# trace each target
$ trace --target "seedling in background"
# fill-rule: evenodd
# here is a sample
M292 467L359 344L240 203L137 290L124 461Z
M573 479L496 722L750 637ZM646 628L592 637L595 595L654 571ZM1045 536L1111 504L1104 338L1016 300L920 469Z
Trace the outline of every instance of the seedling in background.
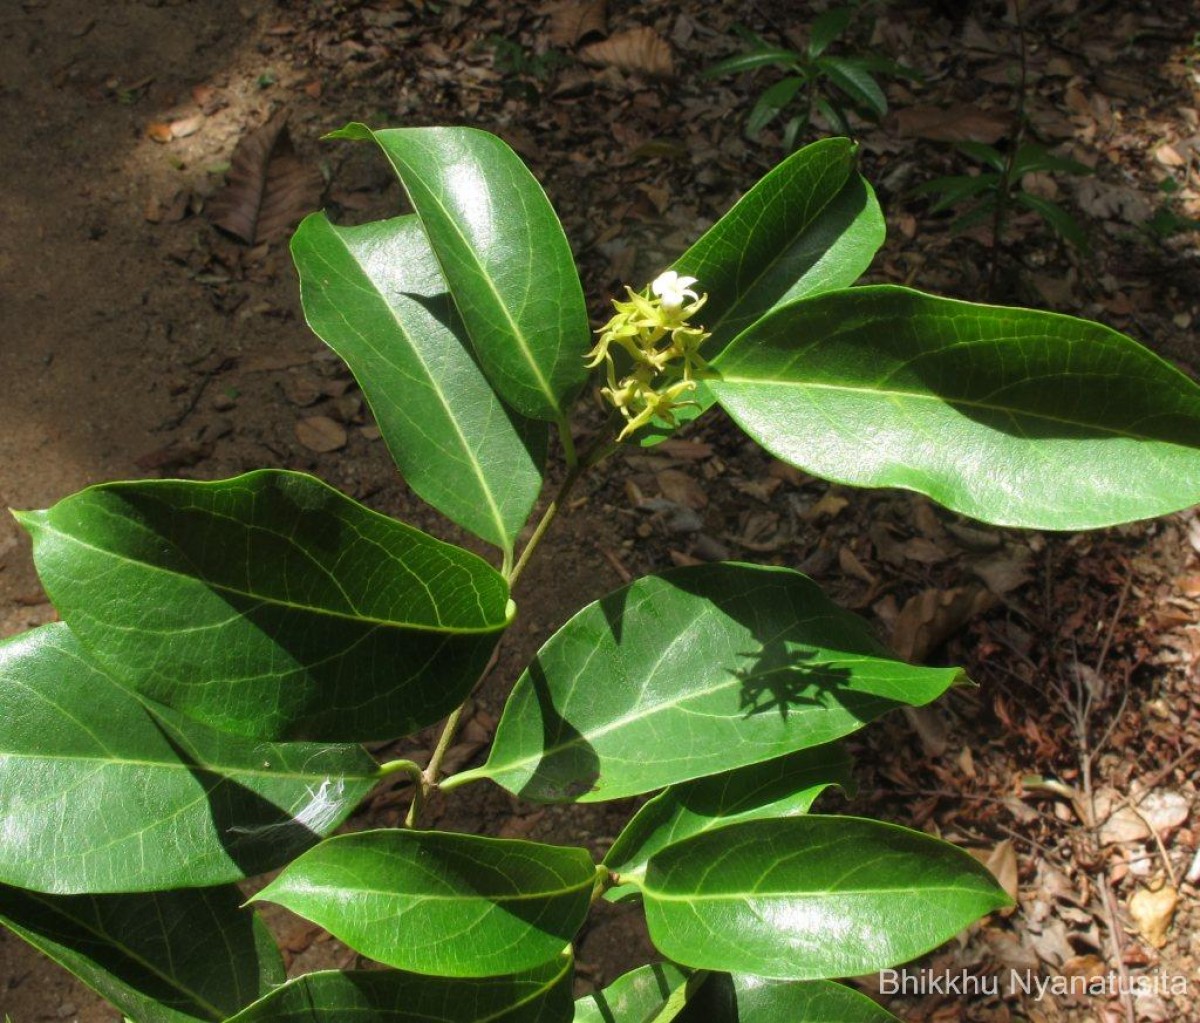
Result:
M787 119L782 132L783 151L791 153L812 121L814 112L820 112L834 132L851 135L850 110L874 121L881 120L888 112L887 99L875 75L916 78L916 73L892 60L873 55L829 56L825 51L846 32L854 13L852 8L835 8L818 17L812 25L808 45L803 51L777 47L741 25L733 29L748 46L746 52L723 60L704 72L705 77L720 77L769 67L781 69L786 75L761 94L747 119L745 135L756 142L764 129L793 106L800 110Z
M1153 216L1143 223L1144 232L1156 241L1161 242L1181 233L1200 230L1200 220L1184 216L1177 211L1178 193L1182 188L1175 179L1168 177L1157 186L1164 197Z
M1092 174L1092 169L1079 162L1053 154L1039 144L1026 142L1007 154L990 145L977 142L962 142L957 147L959 151L985 168L979 173L941 177L921 184L912 190L913 194L938 196L928 212L935 213L958 207L966 208L951 224L951 231L962 232L991 221L991 268L989 274L989 294L994 287L1000 253L1006 249L1006 234L1013 204L1035 212L1061 238L1086 254L1090 248L1084 229L1068 211L1053 201L1027 191L1024 186L1025 176L1037 173L1083 175Z

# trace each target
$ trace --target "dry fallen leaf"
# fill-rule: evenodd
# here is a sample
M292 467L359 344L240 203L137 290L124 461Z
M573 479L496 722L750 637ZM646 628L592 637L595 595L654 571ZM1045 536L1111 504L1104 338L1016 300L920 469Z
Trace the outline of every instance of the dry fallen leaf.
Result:
M1001 551L976 561L970 566L973 573L979 577L996 596L1002 597L1031 581L1032 553L1028 547L1017 544L1006 544Z
M544 9L549 15L548 34L551 44L561 47L572 47L590 35L604 35L607 29L606 0L562 0Z
M347 442L347 434L344 427L329 417L323 416L313 416L298 420L295 427L296 437L303 446L318 453L327 453L341 449Z
M225 187L208 203L208 214L214 224L248 244L281 239L305 215L320 204L324 181L318 169L304 163L294 152L286 124L286 113L280 112L259 129L243 136L235 148Z
M170 124L163 122L154 122L147 126L146 131L147 137L156 142L161 144L165 144L171 141L173 137L172 128Z
M703 488L693 477L677 469L664 469L656 474L656 480L664 497L678 504L697 510L702 510L707 506L709 499Z
M188 137L198 132L203 125L205 118L201 113L189 117L174 121L170 124L171 136L175 139Z
M809 522L818 522L826 518L831 520L837 517L849 504L849 500L828 490L820 499L802 513L802 517Z
M1178 891L1172 886L1166 885L1156 891L1141 889L1132 896L1129 902L1129 913L1140 935L1154 948L1163 948L1167 941L1167 936L1178 901Z
M988 869L1008 895L1015 901L1018 897L1019 879L1018 861L1015 848L1011 840L1005 839L992 848L971 848L967 850Z
M897 618L892 637L892 648L901 659L913 663L922 663L928 655L976 615L994 605L996 599L986 588L971 586L946 590L928 589L910 598L902 608Z
M668 78L674 76L674 62L669 44L651 28L643 26L619 33L603 41L587 45L580 50L580 57L584 62L599 66L611 66L623 71L641 73L653 77Z
M943 108L932 106L914 106L894 111L885 121L885 127L901 137L915 137L948 142L973 141L991 144L1003 137L1012 125L1011 116L981 109L975 105L959 103Z

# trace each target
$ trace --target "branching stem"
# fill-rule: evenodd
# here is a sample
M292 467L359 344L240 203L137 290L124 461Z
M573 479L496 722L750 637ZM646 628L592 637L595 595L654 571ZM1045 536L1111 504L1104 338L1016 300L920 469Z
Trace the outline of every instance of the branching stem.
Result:
M516 583L535 550L566 501L578 478L617 449L618 445L608 430L581 456L577 456L565 420L559 424L563 440L564 459L568 466L567 473L551 501L543 513L515 565L511 565L511 555L505 555L503 573L511 589ZM437 786L442 763L455 737L467 702L493 669L498 659L501 644L497 643L488 662L467 698L446 719L427 767L414 780L414 797L405 818L405 827L415 827L427 798Z

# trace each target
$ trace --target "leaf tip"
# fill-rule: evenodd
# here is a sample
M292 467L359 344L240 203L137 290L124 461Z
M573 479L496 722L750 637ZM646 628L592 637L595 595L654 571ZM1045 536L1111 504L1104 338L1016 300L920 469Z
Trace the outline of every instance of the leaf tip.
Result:
M374 133L368 126L360 122L349 122L343 127L327 134L322 137L323 140L369 140L374 138Z
M35 511L21 510L10 508L9 512L17 523L28 533L33 534L45 516L45 512L41 511Z

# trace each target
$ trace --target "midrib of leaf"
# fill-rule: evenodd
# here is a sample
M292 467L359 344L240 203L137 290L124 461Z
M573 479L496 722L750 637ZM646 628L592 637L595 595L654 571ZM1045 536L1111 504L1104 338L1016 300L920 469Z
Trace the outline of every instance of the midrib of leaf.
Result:
M911 898L914 891L912 887L858 889L849 891L825 890L806 892L784 891L753 891L706 894L670 894L643 882L640 887L644 893L659 901L691 904L697 902L724 902L733 901L744 902L757 899L768 899L807 900L831 898L865 898L880 895L905 895ZM962 885L923 885L917 894L938 893L974 892L978 889Z
M51 912L74 924L104 943L116 948L130 960L190 1000L198 1008L207 1014L214 1023L219 1023L228 1017L224 1011L181 983L172 975L165 974L153 964L121 942L86 922L70 915L51 903L47 903L38 893L30 891L25 893L44 905ZM65 968L74 972L66 963L59 960L55 954L47 951L45 953ZM173 1008L169 1011L177 1012L182 1011Z
M999 405L972 399L954 398L944 398L931 394L898 390L886 390L872 387L789 380L777 378L731 376L723 375L713 383L727 383L794 388L802 390L826 390L877 396L888 399L907 399L1005 414L1016 419L1027 418L1068 426L1087 429L1110 434L1117 437L1146 442L1167 443L1171 442L1127 430L1112 428L1096 422L1077 420L1029 410Z
M38 524L38 528L51 532L71 543L121 562L162 573L172 577L196 581L210 589L266 605L378 627L403 629L440 634L486 634L498 631L503 625L477 627L433 625L404 621L381 619L371 616L300 604L275 597L247 592L229 585L198 576L190 576L156 564L132 558L87 542L74 535L62 532L44 518ZM477 588L472 585L477 601L480 595ZM432 607L438 613L438 606L435 600Z
M594 879L590 874L586 881L574 886L542 890L535 892L520 892L510 895L488 895L432 894L426 893L416 894L358 886L335 885L306 882L302 886L300 894L344 893L349 892L366 896L377 896L392 900L402 900L417 905L428 902L454 902L475 903L484 902L494 905L502 905L547 899L570 894L592 887ZM273 901L268 890L264 890L263 897L268 901ZM405 866L418 866L410 861L401 865Z
M500 310L523 357L535 376L540 390L555 410L560 412L558 401L534 357L527 339L495 287L493 279L477 256L475 250L452 216L439 195L420 181L420 175L414 174L411 167L405 163L409 173L417 179L422 190L437 207L444 223L448 225L461 242L479 276L485 283L494 300L496 307ZM389 152L388 156L403 181L404 175L396 158ZM442 261L434 248L434 253L440 265Z
M471 469L487 501L489 512L501 541L501 550L511 553L512 545L511 540L506 540L507 531L501 512L479 461L470 445L448 400L435 375L431 372L420 348L412 343L411 337L382 293L372 285L370 289L357 284L343 275L339 275L354 287L375 298L384 306L399 331L409 342L409 346L424 370L432 389L443 408L460 442ZM368 337L356 328L339 309L345 325L378 357L399 373L405 372L391 360L386 353L374 345ZM341 233L334 228L334 233L351 259L355 261L353 253L345 242ZM320 256L331 272L337 272L333 265ZM370 276L364 272L363 276L370 282Z
M535 988L530 994L486 1017L479 1017L474 1023L491 1023L532 1002L542 996L562 978L571 964L571 960L567 959L563 967L545 982ZM373 1020L378 1019L379 1010L376 1006L343 1008L339 1007L335 1010L340 1016L349 1018L363 1016ZM309 1008L314 1011L320 1011L320 1007L311 1004ZM403 1010L393 1009L383 1011L395 1013ZM317 977L321 974L310 974L309 977Z
M147 767L156 769L192 772L197 769L222 775L225 780L234 782L242 777L287 780L328 780L334 772L325 772L318 774L307 774L288 771L266 771L242 768L206 761L191 765L165 761L131 759L123 757L106 757L102 755L59 754L33 754L14 752L0 752L0 760L22 760L64 762L95 763L108 767ZM369 779L371 775L351 775L339 774L338 777Z
M304 773L291 770L268 771L212 763L210 758L201 757L196 747L167 722L162 722L173 731L175 741L187 746L187 753L197 761L196 766L174 762L116 757L103 745L103 741L83 722L61 705L18 679L10 680L50 707L94 739L103 752L94 755L72 754L56 755L0 751L0 759L46 760L91 763L95 762L108 766L131 766L190 771L195 767L224 775L285 780L326 780L335 772ZM137 702L148 715L157 718L138 695L114 683L114 687ZM340 777L368 779L374 775L338 772Z

